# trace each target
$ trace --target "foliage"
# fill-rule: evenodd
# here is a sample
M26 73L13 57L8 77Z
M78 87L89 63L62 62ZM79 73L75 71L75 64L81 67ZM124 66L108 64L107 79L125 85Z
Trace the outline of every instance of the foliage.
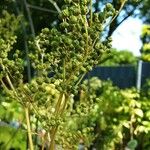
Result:
M3 52L5 48L7 49L11 49L13 44L15 43L16 38L15 33L18 28L19 21L19 17L17 18L13 15L10 14L5 11L3 11L2 14L2 18L0 18L0 34L1 50L2 56L0 57L7 57L2 55L4 55L3 53L5 52Z
M10 150L9 149L11 148L23 150L26 150L26 136L25 131L24 133L21 129L17 129L13 128L12 127L7 125L3 126L0 125L0 133L3 133L1 134L0 135L0 149Z
M34 26L35 32L35 33L39 33L42 28L48 27L52 27L53 25L54 24L59 22L59 20L57 18L57 12L56 12L54 7L50 2L49 0L45 1L46 0L29 0L31 1L27 1L28 7L31 13L32 18ZM112 34L120 24L131 16L135 17L138 16L144 21L144 22L149 23L149 0L131 0L133 1L128 1L120 14L121 15L118 15L109 29L108 34L108 36L112 35ZM29 25L29 22L25 8L24 0L19 0L21 1L15 0L17 1L8 0L4 0L0 2L0 13L2 10L6 10L10 12L10 13L14 12L13 13L17 14L17 9L21 10L20 11L26 19ZM93 7L95 11L96 12L100 12L105 5L107 3L111 3L116 10L119 10L120 6L121 6L122 0L114 1L116 0L101 0L103 1L95 0L97 1L93 2ZM60 8L61 8L63 4L63 0L56 0L55 2L57 3ZM32 33L31 32L31 31L28 25L28 34Z
M11 23L15 23L16 16L6 13L6 18L0 20L1 29L0 34L0 53L1 51L0 60L0 77L1 85L6 96L12 100L21 104L23 110L26 118L26 126L24 126L28 133L30 149L33 150L34 146L32 138L34 130L36 134L38 134L35 128L31 128L31 124L35 126L38 124L40 129L44 129L45 133L41 138L42 147L48 146L50 150L53 150L56 145L65 149L78 149L78 144L84 144L85 147L90 147L93 140L97 140L99 138L104 149L112 149L113 148L122 141L124 134L123 130L124 122L128 125L133 123L130 117L138 121L134 128L135 134L131 127L127 128L127 135L129 134L132 140L128 145L136 145L132 138L138 133L144 132L149 133L149 127L146 128L143 123L144 129L139 128L140 119L143 118L143 111L140 104L134 100L139 97L135 90L131 90L123 92L109 83L101 83L101 81L93 79L89 84L86 80L80 87L80 83L86 73L101 61L103 55L111 49L111 39L102 40L102 34L106 27L106 22L108 21L108 27L118 14L118 13L109 2L107 3L101 12L93 12L92 5L92 1L86 0L81 0L80 2L77 0L64 0L64 4L59 14L59 24L51 29L46 28L41 31L41 33L30 41L30 56L31 64L34 69L34 77L28 83L25 81L24 66L24 61L21 57L21 51L15 50L12 48L16 41L15 33L16 29ZM120 120L120 113L126 114ZM130 92L131 98L126 94ZM131 140L127 139L126 145ZM125 1L123 1L121 7L122 8ZM38 120L38 123L36 124L34 120ZM133 107L132 105L130 101L134 102ZM90 84L90 89L86 87ZM106 137L103 137L103 133L105 133ZM118 107L122 110L117 111ZM138 119L134 117L138 115ZM123 111L127 108L126 112ZM96 133L94 134L93 129Z
M24 19L26 22L26 26L28 34L30 35L31 33L30 25L28 16L26 8L26 3L30 11L33 23L35 32L38 33L44 28L47 27L51 27L54 21L57 21L57 17L58 13L55 9L53 5L51 4L49 0L45 1L46 0L32 0L28 1L24 0L14 0L16 1L10 0L2 0L4 1L0 1L0 11L1 13L4 9L5 10L12 14L12 13L16 15L23 15ZM62 0L56 0L56 1L60 8L61 7L63 2ZM50 21L47 21L48 20Z
M150 4L149 6L150 0L145 0L140 2L142 2L142 4L140 8L140 17L143 19L144 23L148 23L146 24L150 23L150 17L149 19L150 9Z
M138 148L145 149L149 149L149 142L148 142L150 130L149 115L149 99L146 95L142 95L135 89L131 89L121 90L116 87L112 86L112 82L103 82L96 78L92 78L89 82L87 80L83 83L82 87L86 87L81 97L86 101L90 96L90 100L96 102L93 110L96 113L92 116L93 117L89 116L88 121L94 123L94 129L96 136L93 146L99 149L123 149L126 147L134 149L138 146ZM145 94L150 91L148 90Z
M127 2L123 8L121 12L114 20L110 26L107 31L108 34L107 37L111 36L116 29L125 21L129 18L132 17L138 17L146 23L149 23L149 9L150 11L149 6L150 8L149 3L150 1L148 0L134 0L132 1L127 1ZM99 1L101 0L96 0L95 4L94 5L95 11L97 12L101 11L101 10L103 7L107 2L111 3L116 10L119 10L120 6L121 6L123 1L121 0L103 0Z
M114 49L113 48L110 52L101 64L101 65L106 66L111 66L126 65L136 65L137 63L137 59L133 54L133 53L126 50L118 51Z
M111 48L111 38L104 41L100 39L102 31L104 30L104 24L107 19L112 17L116 12L112 5L108 3L102 12L98 13L93 13L91 7L88 7L89 1L83 0L81 3L77 1L65 1L65 4L59 15L60 24L57 28L53 27L50 31L48 28L43 29L41 33L30 43L31 47L29 56L31 60L31 64L35 71L35 75L31 82L27 83L24 82L24 61L20 57L20 53L17 49L14 53L12 58L8 56L13 53L12 50L12 46L15 42L16 38L13 32L7 28L8 32L13 34L5 38L5 36L1 36L1 54L0 58L1 74L1 83L4 90L8 97L17 101L22 105L26 115L27 128L30 146L30 150L34 150L33 145L30 121L29 116L30 112L34 114L39 119L41 127L45 129L47 135L45 140L48 140L49 134L51 140L49 149L53 150L55 143L63 145L67 142L65 141L57 140L60 136L61 127L65 126L67 115L71 113L69 107L71 95L76 93L79 84L86 72L92 69L94 65L98 64L103 53ZM6 35L5 34L2 29L2 35Z
M142 38L143 46L141 50L141 58L144 62L145 61L149 62L150 60L150 25L144 25L142 31L141 40Z
M0 99L0 111L1 109L0 114L0 120L3 121L4 121L9 123L13 121L18 121L18 122L22 120L23 120L24 117L23 112L19 104L14 101L6 101L7 98L1 96Z

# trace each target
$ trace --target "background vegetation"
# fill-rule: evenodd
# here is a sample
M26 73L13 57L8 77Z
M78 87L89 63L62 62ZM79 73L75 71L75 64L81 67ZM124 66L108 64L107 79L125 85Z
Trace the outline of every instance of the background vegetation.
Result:
M85 81L76 88L75 86L81 78L76 78L77 74L71 81L70 84L73 88L63 86L63 71L57 59L54 64L46 64L50 60L54 59L48 54L43 66L41 60L34 58L40 56L45 48L49 49L52 44L54 48L51 54L62 61L66 55L59 50L63 56L58 53L54 53L58 43L50 40L58 36L62 38L69 50L70 46L70 35L65 35L65 30L59 32L59 29L67 24L60 24L61 20L58 16L58 9L53 1L47 0L13 1L9 0L5 0L0 2L0 62L0 71L1 87L7 86L5 90L1 90L0 103L0 137L0 148L5 150L13 148L25 150L29 145L26 131L27 127L25 117L25 107L31 105L30 118L34 145L36 149L41 149L41 145L47 146L48 140L46 137L49 129L53 131L55 126L60 125L55 141L58 149L62 147L67 150L72 149L79 149L83 147L89 149L96 148L102 150L116 149L120 150L128 147L130 149L146 150L150 148L150 113L149 109L150 87L149 79L145 86L139 91L134 88L122 90L113 85L112 81L102 81L96 77ZM96 64L101 65L109 65L114 66L131 64L136 65L138 60L150 61L149 30L149 0L138 1L128 1L119 15L115 18L111 24L105 31L100 30L102 41L100 46L95 48L98 54L101 49L105 51ZM146 25L144 25L141 37L143 44L141 51L141 58L136 58L131 52L125 51L119 52L110 48L110 41L107 40L122 22L131 16L136 17L140 17ZM66 99L70 92L67 108L68 111L64 112L64 116L59 115L54 116L56 100L65 89L68 93L64 95ZM110 2L117 11L122 6L122 1L102 1L96 0L92 7L95 13L104 12L102 11L106 3ZM93 62L92 65L87 61L89 64L82 64L82 69L78 71L83 74L92 68ZM54 72L58 73L54 81L50 80L52 78L46 78L42 71L43 67L47 69L49 77L53 76ZM15 87L18 95L16 96L13 95L14 90L10 90L11 86L8 82L7 74L9 75ZM59 7L65 10L64 1L57 1ZM71 58L80 60L79 55L75 55L68 51ZM71 18L70 24L76 24L76 18ZM114 9L111 8L106 14L111 16ZM43 48L39 50L36 41L40 41L39 45ZM18 97L22 98L20 102L15 102ZM30 102L30 96L37 99ZM70 75L67 71L65 79ZM50 75L50 65L53 70ZM60 107L60 112L63 112L63 107ZM98 27L99 22L94 24ZM92 52L91 58L95 57ZM7 69L2 68L4 64ZM75 47L81 50L82 47ZM64 12L64 17L68 15ZM91 32L90 37L94 36ZM78 45L76 42L72 44ZM80 55L80 52L75 53ZM76 38L78 36L74 34ZM101 47L106 45L107 47ZM74 64L77 66L80 64ZM43 128L45 129L43 133Z

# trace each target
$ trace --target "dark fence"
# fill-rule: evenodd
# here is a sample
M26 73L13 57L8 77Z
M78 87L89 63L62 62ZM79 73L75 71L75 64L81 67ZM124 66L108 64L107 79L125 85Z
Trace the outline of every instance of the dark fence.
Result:
M137 81L137 71L136 66L116 66L110 67L100 66L95 68L90 72L86 76L86 78L90 78L95 76L102 80L110 80L114 83L113 84L121 88L125 88L136 87ZM141 86L144 85L147 78L150 78L150 63L142 62L141 77Z
M141 85L144 85L146 81L146 79L150 79L150 63L146 62L142 62L142 70L141 81Z

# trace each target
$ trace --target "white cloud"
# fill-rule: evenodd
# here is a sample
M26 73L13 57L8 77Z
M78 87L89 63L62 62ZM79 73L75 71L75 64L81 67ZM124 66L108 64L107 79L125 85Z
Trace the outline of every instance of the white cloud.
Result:
M118 49L119 50L128 50L133 52L135 54L133 55L139 56L140 54L140 49L142 45L141 40L140 42L140 37L142 28L142 24L141 20L133 18L130 17L130 18L125 21L125 22L121 24L113 34L112 36L113 40L112 44L114 48Z

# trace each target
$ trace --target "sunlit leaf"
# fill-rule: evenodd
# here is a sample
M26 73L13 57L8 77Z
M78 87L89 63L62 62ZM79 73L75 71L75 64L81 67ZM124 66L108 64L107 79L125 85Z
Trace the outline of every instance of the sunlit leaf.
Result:
M124 121L123 126L129 129L130 127L129 122L125 122Z
M134 113L140 117L144 117L142 116L144 115L142 110L137 108L138 109L134 109Z

